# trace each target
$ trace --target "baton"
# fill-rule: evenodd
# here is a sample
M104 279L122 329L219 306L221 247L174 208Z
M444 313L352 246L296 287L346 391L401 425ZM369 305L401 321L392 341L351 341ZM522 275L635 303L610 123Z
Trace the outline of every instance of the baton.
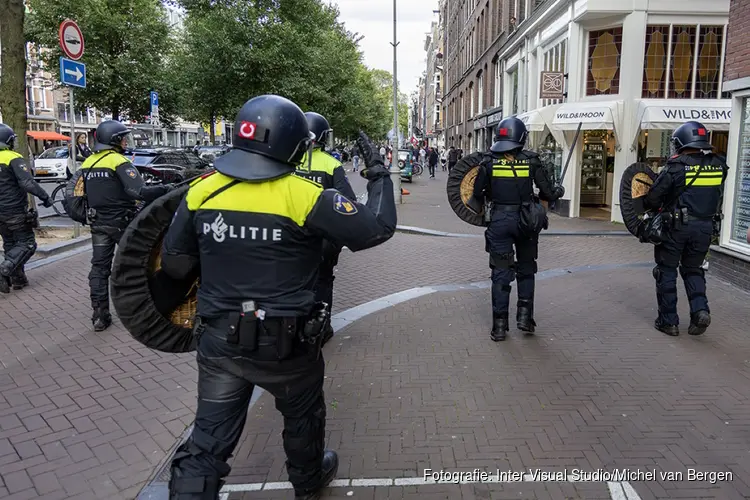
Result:
M567 159L563 169L559 180L557 183L558 185L562 185L565 175L572 157L582 126L582 122L580 121L572 144L571 145L568 158Z

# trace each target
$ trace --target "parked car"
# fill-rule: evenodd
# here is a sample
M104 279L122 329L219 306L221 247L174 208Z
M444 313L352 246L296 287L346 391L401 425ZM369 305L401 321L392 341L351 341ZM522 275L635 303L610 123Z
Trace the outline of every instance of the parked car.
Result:
M199 157L207 162L212 166L215 159L229 151L232 148L228 146L220 146L200 146L197 151Z
M398 152L398 166L400 170L400 175L402 179L411 183L413 180L413 158L412 154L410 150L406 150L400 149Z
M69 151L68 146L62 146L47 149L34 160L34 176L37 181L52 180L50 181L66 180L70 178L71 174L68 167ZM81 162L77 162L80 168Z
M176 148L158 147L160 148L137 149L129 151L125 154L139 171L147 184L170 183L179 182L197 175L211 167L209 162L181 149Z

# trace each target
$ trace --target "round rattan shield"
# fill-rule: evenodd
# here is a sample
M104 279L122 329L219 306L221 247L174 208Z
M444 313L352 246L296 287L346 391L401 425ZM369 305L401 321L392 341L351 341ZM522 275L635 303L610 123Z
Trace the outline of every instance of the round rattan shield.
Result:
M478 214L471 210L466 204L472 195L475 181L479 170L479 166L483 157L483 153L473 153L462 158L451 170L447 183L447 193L449 204L458 217L462 220L472 225L485 227L483 214L484 206Z
M185 185L159 198L141 210L123 234L114 260L111 281L111 298L117 314L123 325L136 340L150 348L164 352L177 353L194 351L196 346L192 329L196 311L196 295L198 282L197 269L195 275L181 281L172 279L161 270L161 247L164 236L178 207L189 187Z
M646 195L658 176L647 163L634 163L625 170L622 177L620 187L620 207L623 220L629 232L635 236L639 236L639 230L646 210L644 206L644 200Z

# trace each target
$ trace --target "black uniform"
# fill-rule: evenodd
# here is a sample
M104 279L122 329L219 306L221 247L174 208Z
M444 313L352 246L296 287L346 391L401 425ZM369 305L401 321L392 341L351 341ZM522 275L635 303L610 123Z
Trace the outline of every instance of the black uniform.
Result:
M538 243L538 236L530 237L522 235L519 230L519 214L522 203L531 202L534 195L533 184L537 185L541 199L551 201L556 199L553 187L537 154L530 151L520 151L513 160L508 160L502 155L492 153L488 155L482 163L474 185L474 197L478 199L489 198L493 204L491 222L485 233L486 244L485 248L490 254L490 266L492 270L492 300L493 316L507 318L511 288L510 284L515 278L518 282L518 308L527 307L533 312L535 281L534 275L537 271Z
M670 158L646 196L645 208L656 209L665 205L663 212L671 216L671 226L663 243L655 247L655 275L659 315L656 328L662 329L668 326L678 327L680 321L677 312L677 271L679 267L689 301L692 324L699 312L709 313L704 272L702 266L710 246L714 229L714 218L720 210L724 185L728 168L723 157L710 153L699 153L677 155ZM671 334L676 334L677 330L673 329ZM697 334L693 325L692 333Z
M350 200L356 200L356 196L347 178L342 164L332 156L318 148L314 148L312 155L312 160L309 172L307 168L307 158L304 159L301 165L296 171L296 175L306 178L318 184L324 189L335 189ZM333 297L334 269L338 262L339 257L342 247L324 239L321 265L315 289L315 299L328 304L329 311L331 310Z
M369 185L370 198L366 207L332 189L323 190L318 184L292 174L310 138L304 114L291 102L277 96L260 96L246 102L235 123L234 149L215 160L218 172L192 185L177 211L163 243L162 268L173 279L184 280L201 267L197 310L202 326L197 329L197 348L199 401L192 436L174 455L170 488L172 500L213 500L231 469L227 463L242 433L251 396L256 384L272 394L284 419L283 439L289 477L298 498L311 500L333 478L338 462L335 453L324 450L326 408L323 394L324 362L319 350L326 314L316 305L314 290L325 239L357 251L378 245L391 237L397 224L392 182L382 164Z
M169 186L147 186L137 170L126 157L111 149L98 152L86 158L82 167L89 207L96 212L91 221L92 246L93 250L89 278L91 303L94 310L94 321L101 315L109 316L109 278L116 245L119 243L122 233L136 213L135 201L152 201L168 191Z
M25 263L32 257L37 247L33 228L35 220L35 214L29 212L27 192L37 197L47 205L51 204L49 196L41 186L34 180L33 175L22 156L14 151L5 149L0 151L0 234L3 240L4 260L0 265L0 281L0 291L7 293L8 281L12 282L14 288L22 288L27 282L24 270Z

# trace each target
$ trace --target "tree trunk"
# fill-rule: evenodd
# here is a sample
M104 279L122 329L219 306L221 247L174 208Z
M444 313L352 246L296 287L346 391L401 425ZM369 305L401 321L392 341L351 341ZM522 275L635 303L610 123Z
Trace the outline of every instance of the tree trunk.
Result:
M111 108L112 120L119 120L120 110L120 105L117 103L112 103Z
M211 145L214 145L215 141L215 113L211 113L210 120L210 141Z
M23 30L25 13L23 0L0 0L0 32L0 45L2 49L0 57L0 110L2 114L2 122L13 128L17 136L15 150L30 161L27 143L27 134L28 126L26 109L27 105L26 96L26 43Z

